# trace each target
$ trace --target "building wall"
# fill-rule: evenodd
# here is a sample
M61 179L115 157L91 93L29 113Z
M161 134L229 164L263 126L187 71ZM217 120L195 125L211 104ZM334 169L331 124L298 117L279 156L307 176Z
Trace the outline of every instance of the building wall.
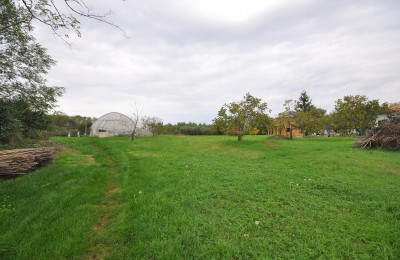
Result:
M287 128L286 127L284 128L280 128L282 129L277 128L276 133L278 135L282 135L289 136L290 134L290 132L287 132ZM292 129L292 135L295 136L300 136L303 134L300 131L300 129L294 129L296 128Z

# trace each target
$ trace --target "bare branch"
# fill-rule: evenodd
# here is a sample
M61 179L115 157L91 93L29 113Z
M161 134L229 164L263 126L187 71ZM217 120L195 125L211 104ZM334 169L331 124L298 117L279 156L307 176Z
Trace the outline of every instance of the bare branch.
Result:
M91 9L87 7L87 5L82 2L87 10L86 14L81 11L77 10L68 3L70 2L69 0L65 0L65 2L69 9L80 16L96 20L103 23L107 24L117 29L127 38L128 38L127 34L126 33L122 28L115 24L104 19L105 18L113 13L110 10L106 13L103 15L98 15L90 13ZM72 2L78 3L78 1L74 1Z

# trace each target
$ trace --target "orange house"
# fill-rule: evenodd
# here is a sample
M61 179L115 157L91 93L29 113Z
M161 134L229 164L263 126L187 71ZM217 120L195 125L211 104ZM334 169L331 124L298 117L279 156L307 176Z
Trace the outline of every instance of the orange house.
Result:
M274 128L275 134L280 135L290 136L290 127L289 129L290 125L292 129L292 135L295 136L302 136L301 130L297 128L295 124L291 122L290 123L280 118L276 118L274 119L275 123Z

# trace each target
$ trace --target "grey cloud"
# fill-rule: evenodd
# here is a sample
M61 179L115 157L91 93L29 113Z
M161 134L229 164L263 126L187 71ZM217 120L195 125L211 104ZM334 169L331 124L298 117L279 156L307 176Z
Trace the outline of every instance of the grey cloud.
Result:
M61 100L60 109L69 114L81 114L97 116L110 111L126 112L134 101L141 103L145 114L161 116L167 122L189 121L210 122L224 103L239 100L247 92L264 99L275 114L281 111L284 100L297 98L302 89L307 89L315 104L331 111L335 100L345 95L358 94L391 102L399 100L399 78L397 70L400 66L399 50L400 34L400 4L396 1L303 1L266 11L242 23L224 23L206 19L193 11L186 12L177 1L127 1L114 5L115 16L110 18L127 31L129 38L124 38L122 34L113 28L90 21L85 21L82 40L72 37L73 45L71 50L40 26L37 31L38 39L48 48L50 53L58 62L49 75L49 83L67 87L67 93ZM107 1L98 1L100 10L106 10Z

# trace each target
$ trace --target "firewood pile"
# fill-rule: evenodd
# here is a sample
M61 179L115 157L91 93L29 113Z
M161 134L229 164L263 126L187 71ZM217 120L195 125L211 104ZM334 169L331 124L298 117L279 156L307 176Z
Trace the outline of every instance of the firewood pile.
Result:
M52 147L44 147L40 148L18 149L0 151L0 175L23 174L36 169L49 163L54 157L56 149Z
M387 123L385 125L379 126L373 129L364 137L357 144L362 148L377 148L387 150L391 150L400 151L400 116L398 116L393 118Z

